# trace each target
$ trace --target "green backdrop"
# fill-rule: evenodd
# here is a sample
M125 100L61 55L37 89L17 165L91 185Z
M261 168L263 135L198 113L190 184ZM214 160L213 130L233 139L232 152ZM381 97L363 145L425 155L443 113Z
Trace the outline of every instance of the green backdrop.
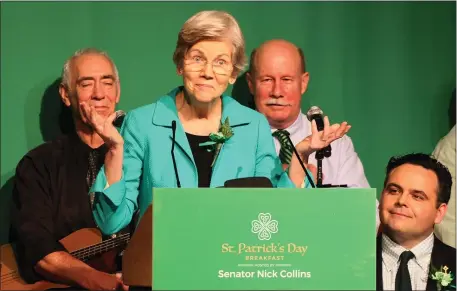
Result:
M456 17L455 2L433 2L199 2L68 2L1 2L1 144L0 243L8 241L9 205L12 178L17 163L27 151L56 135L60 106L55 84L65 60L77 49L88 46L94 46L108 51L119 67L122 89L120 109L127 110L155 101L158 97L181 83L176 73L172 58L178 32L184 21L199 10L218 9L229 11L237 18L245 36L248 53L266 39L284 38L295 43L304 50L310 75L309 87L303 98L303 111L311 105L319 105L333 122L349 121L353 126L350 133L371 185L379 189L382 185L385 165L391 155L415 151L431 152L439 139L449 131L447 114L452 91L455 87L456 41ZM244 78L240 78L235 85L235 97L246 98L247 94Z

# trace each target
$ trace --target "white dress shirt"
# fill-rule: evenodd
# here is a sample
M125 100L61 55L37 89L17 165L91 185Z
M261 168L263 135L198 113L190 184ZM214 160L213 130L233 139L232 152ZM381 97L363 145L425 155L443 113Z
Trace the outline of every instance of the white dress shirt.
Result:
M455 125L446 136L439 141L433 153L436 159L446 166L451 174L452 178L452 184L450 200L447 205L448 207L445 215L441 223L435 225L435 234L444 243L455 248L456 246L456 185L456 180L455 176L456 168L456 129Z
M433 231L427 238L410 250L414 255L415 257L408 261L408 270L410 274L412 290L425 290L427 284L431 255L434 243ZM383 290L395 290L395 281L400 262L399 257L404 251L408 251L407 249L397 244L384 234L382 234L382 270Z
M322 159L323 184L327 184L338 185L345 184L349 187L354 188L370 188L370 186L365 175L363 166L355 150L351 138L346 135L341 138L331 143L332 150L331 157ZM306 116L300 112L299 116L292 125L284 129L289 132L291 140L295 146L306 137L311 135L311 122L309 122ZM312 164L317 167L317 162L315 157L315 153L312 153L309 158L308 163ZM273 138L275 144L276 152L278 155L281 147L280 143L277 138ZM380 223L378 210L376 213L376 226L377 230ZM278 129L271 128L272 133ZM376 199L376 210L378 207L378 202Z

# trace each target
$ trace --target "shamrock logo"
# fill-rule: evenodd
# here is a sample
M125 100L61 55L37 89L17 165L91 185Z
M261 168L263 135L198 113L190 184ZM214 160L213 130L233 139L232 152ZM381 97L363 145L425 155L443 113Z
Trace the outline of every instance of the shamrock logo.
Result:
M270 240L271 238L271 234L273 233L277 233L278 231L278 221L274 220L271 219L271 214L269 213L259 213L258 218L257 220L253 220L252 223L252 228L251 230L253 233L258 235L259 240Z

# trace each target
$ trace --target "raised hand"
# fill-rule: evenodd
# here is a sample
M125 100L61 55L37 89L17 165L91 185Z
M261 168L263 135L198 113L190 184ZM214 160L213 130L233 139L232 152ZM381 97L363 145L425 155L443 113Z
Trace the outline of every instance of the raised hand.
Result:
M332 142L340 138L346 134L350 130L351 126L346 122L339 124L335 124L331 125L327 116L324 116L324 127L323 131L318 131L317 126L315 120L312 121L312 134L299 143L296 148L299 153L304 155L308 155L327 146Z
M97 113L96 109L85 102L81 102L80 105L81 111L83 116L89 124L95 131L104 141L107 146L111 148L116 146L123 145L123 139L113 124L113 122L117 114L114 112L106 118L98 113Z

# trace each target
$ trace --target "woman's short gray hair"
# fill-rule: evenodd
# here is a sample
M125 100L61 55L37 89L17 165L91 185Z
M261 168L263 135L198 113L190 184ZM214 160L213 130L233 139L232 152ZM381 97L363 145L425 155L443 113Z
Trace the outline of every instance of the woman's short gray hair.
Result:
M113 61L106 52L95 48L85 48L77 51L68 59L66 61L63 67L62 74L62 83L66 88L70 88L71 77L72 67L74 60L80 56L90 54L102 55L102 56L106 57L113 67L116 80L119 80L119 76L117 68L114 62Z
M192 46L201 41L208 40L220 40L226 38L232 42L234 49L232 60L234 67L233 75L236 75L243 70L246 65L247 61L245 54L245 43L243 35L239 26L235 18L227 12L210 10L212 11L202 11L194 15L186 21L179 32L176 48L173 57L173 61L178 68L182 68L185 55Z

